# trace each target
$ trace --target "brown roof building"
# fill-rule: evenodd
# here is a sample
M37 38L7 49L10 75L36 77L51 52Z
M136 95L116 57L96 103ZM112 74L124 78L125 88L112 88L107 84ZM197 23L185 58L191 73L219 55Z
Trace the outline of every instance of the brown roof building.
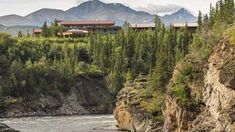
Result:
M60 21L59 24L65 26L82 26L80 27L85 26L114 26L115 24L115 22L113 21Z
M89 33L93 33L97 32L102 33L115 33L117 32L122 28L118 26L115 26L115 22L113 21L60 21L59 24L60 25L64 26L66 30L79 30L88 31Z
M186 27L190 30L189 31L193 33L196 32L196 31L198 27L198 23L188 23L184 22L186 23L173 23L172 25L176 31L180 30L180 29L185 27L188 26Z
M62 33L58 33L58 35L68 37L81 37L88 36L89 34L98 32L99 33L115 33L122 29L121 28L120 26L115 26L115 22L113 21L64 21L61 20L57 21L59 25L60 25L64 27L66 31ZM39 36L41 34L42 30L40 29L34 29L33 31L33 35L35 36Z
M129 28L141 31L142 30L150 30L148 29L154 30L155 28L155 23L150 23L146 24L130 24Z

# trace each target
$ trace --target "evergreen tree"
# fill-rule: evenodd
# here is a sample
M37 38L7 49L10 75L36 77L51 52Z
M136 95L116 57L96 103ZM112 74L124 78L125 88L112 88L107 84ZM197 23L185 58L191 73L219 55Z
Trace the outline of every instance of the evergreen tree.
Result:
M208 31L210 27L210 23L208 15L206 14L203 18L202 29L204 29L199 32L203 31L208 32Z
M227 3L226 10L227 8L227 13L228 15L227 14L228 22L230 24L234 21L235 17L235 9L234 0L225 0L227 1L226 5Z
M41 35L44 37L46 37L46 38L50 36L50 32L47 25L47 21L46 23L45 21L42 27L42 31Z
M27 38L29 38L31 36L28 30L27 31Z
M155 17L154 21L156 29L159 29L160 28L162 24L160 19L156 14Z
M63 31L62 25L61 27L60 25L59 27L58 22L55 18L54 22L51 23L51 27L49 29L50 31L52 36L57 37L58 37L58 34Z
M187 24L186 22L186 26L182 29L182 36L183 34L182 38L183 36L181 45L182 47L181 46L182 49L181 50L184 57L188 52L188 47L190 40L190 33L189 33Z
M198 29L200 32L202 25L202 15L201 11L199 11L197 23L198 23Z
M128 30L131 25L131 24L126 21L125 21L122 27L124 30Z
M23 34L20 30L18 33L18 38L22 38L23 36Z
M114 65L113 70L109 75L107 79L108 80L108 84L107 84L110 89L111 89L112 93L114 93L116 95L121 88L123 87L124 79L122 75L122 51L121 47L118 47L115 51L114 56L115 60L115 64Z
M210 2L210 7L209 20L210 23L209 24L211 28L214 24L215 20L215 10L211 3Z

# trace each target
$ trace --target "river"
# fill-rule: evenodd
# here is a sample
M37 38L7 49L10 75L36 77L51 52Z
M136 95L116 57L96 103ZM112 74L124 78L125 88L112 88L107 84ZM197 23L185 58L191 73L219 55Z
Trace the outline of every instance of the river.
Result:
M89 115L87 116L54 116L36 117L16 118L0 118L0 122L8 125L13 128L21 131L22 132L117 132L117 128L115 126L117 123L113 115Z

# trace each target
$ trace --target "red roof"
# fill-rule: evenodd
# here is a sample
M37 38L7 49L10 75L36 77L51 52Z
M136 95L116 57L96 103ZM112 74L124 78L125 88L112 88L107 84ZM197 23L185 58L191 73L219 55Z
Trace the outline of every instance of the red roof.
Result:
M42 29L34 29L33 32L36 33L41 33L42 31Z
M113 25L116 23L113 21L63 21L59 23L62 25L86 25L84 24L89 25Z

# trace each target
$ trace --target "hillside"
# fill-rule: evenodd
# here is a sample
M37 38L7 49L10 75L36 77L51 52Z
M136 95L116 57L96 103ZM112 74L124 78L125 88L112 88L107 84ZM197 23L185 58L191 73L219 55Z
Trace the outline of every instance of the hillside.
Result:
M0 25L0 32L3 32L11 34L13 36L17 36L20 30L25 36L28 32L29 33L31 34L34 28L35 29L40 27L36 26L6 26Z
M36 24L26 18L21 16L15 15L8 15L6 16L1 16L0 19L0 24L7 26L12 26L25 25L23 26L28 25L34 25Z
M117 3L113 3L107 4L102 2L98 0L92 0L94 1L89 1L81 4L81 5L78 6L73 8L66 11L67 14L73 14L79 17L79 15L82 20L115 20L117 23L119 25L125 22L126 21L132 23L143 23L148 22L146 23L152 22L152 21L154 17L148 13L139 11L136 11L122 4Z
M37 11L30 14L25 17L27 20L33 23L35 24L33 25L42 25L43 22L46 21L49 23L55 19L55 18L60 19L64 19L65 17L65 12L63 10L51 9L41 9Z

